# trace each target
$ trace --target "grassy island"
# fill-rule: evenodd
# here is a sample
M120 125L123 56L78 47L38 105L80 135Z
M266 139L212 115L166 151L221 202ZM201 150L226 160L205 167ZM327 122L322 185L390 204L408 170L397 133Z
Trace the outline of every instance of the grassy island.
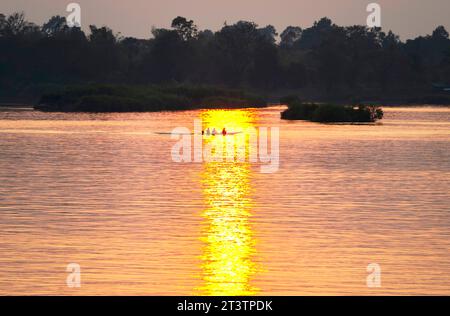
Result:
M43 111L54 112L128 112L163 111L185 110L203 108L226 108L261 107L266 105L264 98L237 90L205 86L190 86L182 85L160 86L141 86L94 84L96 85L67 86L57 91L43 95L35 109Z
M376 121L383 118L383 111L380 107L371 105L364 105L350 106L331 104L304 103L295 97L282 98L281 102L288 105L288 109L281 113L281 118L288 120L305 120L324 123L367 123Z

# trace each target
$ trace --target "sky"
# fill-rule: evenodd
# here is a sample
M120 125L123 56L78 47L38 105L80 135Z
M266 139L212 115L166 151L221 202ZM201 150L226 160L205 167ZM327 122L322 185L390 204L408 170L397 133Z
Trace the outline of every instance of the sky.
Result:
M280 34L285 27L291 25L305 28L310 26L317 20L325 16L331 18L337 25L345 25L365 24L368 14L365 7L372 2L376 2L381 6L382 26L385 31L392 30L404 40L418 36L430 34L439 25L443 25L450 31L450 0L316 0L229 0L225 1L213 0L128 0L124 1L114 0L0 0L0 13L7 14L18 11L24 11L28 20L40 24L46 21L53 15L67 15L66 6L73 1L81 5L81 21L83 29L87 29L90 24L101 26L106 25L125 36L132 36L140 38L150 38L152 26L159 27L169 27L172 19L179 15L194 20L200 29L210 29L215 31L221 28L225 22L231 24L240 20L250 20L261 26L274 25Z

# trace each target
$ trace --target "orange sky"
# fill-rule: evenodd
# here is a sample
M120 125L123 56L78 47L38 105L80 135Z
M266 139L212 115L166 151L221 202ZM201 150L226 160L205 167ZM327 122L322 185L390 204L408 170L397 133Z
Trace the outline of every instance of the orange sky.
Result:
M50 16L58 14L65 15L65 6L71 2L78 2L82 8L82 24L84 29L90 24L107 25L126 36L133 36L143 38L149 38L151 26L168 27L172 19L178 15L182 15L194 20L201 29L207 28L216 30L222 26L225 21L232 23L242 19L251 20L261 25L271 24L275 26L280 34L287 25L297 25L303 27L307 27L320 17L327 16L339 25L361 24L365 23L367 15L365 8L368 3L377 2L382 6L383 12L382 18L383 28L387 30L391 29L405 39L421 35L429 34L438 25L443 25L450 30L450 0L444 0L338 0L229 0L225 1L211 0L131 0L125 1L100 0L0 0L0 12L7 14L16 11L24 11L30 20L37 23L41 23L47 20Z

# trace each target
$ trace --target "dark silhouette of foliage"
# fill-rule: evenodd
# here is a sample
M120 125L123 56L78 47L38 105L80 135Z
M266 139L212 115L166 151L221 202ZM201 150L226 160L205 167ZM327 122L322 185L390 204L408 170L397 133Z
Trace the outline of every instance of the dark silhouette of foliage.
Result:
M340 27L327 18L322 18L309 28L289 26L281 34L278 43L276 29L270 25L261 27L251 21L240 21L231 25L225 24L219 31L199 30L193 21L179 16L172 21L171 29L154 28L148 39L124 38L107 27L90 26L87 34L77 27L68 28L65 17L54 16L40 27L27 21L23 13L14 13L10 15L0 15L0 99L19 96L36 97L48 87L80 83L147 84L203 84L255 90L276 94L280 91L290 91L301 94L302 98L316 101L373 100L382 98L390 100L419 100L426 97L430 100L448 100L448 91L446 87L450 86L450 41L448 32L440 25L431 34L402 42L394 33L363 26ZM436 91L436 84L442 86L441 91Z
M301 102L299 98L295 96L289 96L282 99L282 101L288 105L288 109L287 109L281 113L281 118L288 120L307 120L315 122L328 123L370 123L382 119L384 114L382 109L379 106L367 105L347 106L334 104L327 104L305 103Z
M171 26L176 30L179 35L184 41L188 41L192 39L197 37L198 33L197 27L192 20L187 20L186 18L178 16L178 17L173 20Z
M292 48L297 41L301 38L303 30L299 27L292 26L289 26L281 33L280 37L281 41L280 42L280 47L287 48Z
M83 85L67 86L57 91L43 95L35 108L44 111L83 112L125 112L183 110L219 106L222 107L259 107L267 105L264 98L238 90L219 88L208 86L164 85L115 85L95 84L93 85Z

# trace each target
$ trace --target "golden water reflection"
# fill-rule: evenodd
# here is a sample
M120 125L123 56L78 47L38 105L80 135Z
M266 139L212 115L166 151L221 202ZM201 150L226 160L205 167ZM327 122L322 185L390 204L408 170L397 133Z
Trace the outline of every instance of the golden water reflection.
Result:
M204 243L204 248L202 256L202 285L199 289L201 295L224 296L253 295L257 294L258 290L251 281L257 270L254 232L251 226L250 219L252 212L251 186L250 177L251 171L248 159L243 162L225 162L225 150L223 162L204 162L204 168L202 174L202 190L207 207L201 214L205 221L205 227L201 238ZM230 132L244 131L249 127L253 127L255 115L252 110L211 110L202 112L203 127L215 128L220 132L224 126ZM241 142L248 142L246 137L237 136L211 136L204 139L204 143L213 146L225 146L225 141L235 141L236 146L246 145Z

